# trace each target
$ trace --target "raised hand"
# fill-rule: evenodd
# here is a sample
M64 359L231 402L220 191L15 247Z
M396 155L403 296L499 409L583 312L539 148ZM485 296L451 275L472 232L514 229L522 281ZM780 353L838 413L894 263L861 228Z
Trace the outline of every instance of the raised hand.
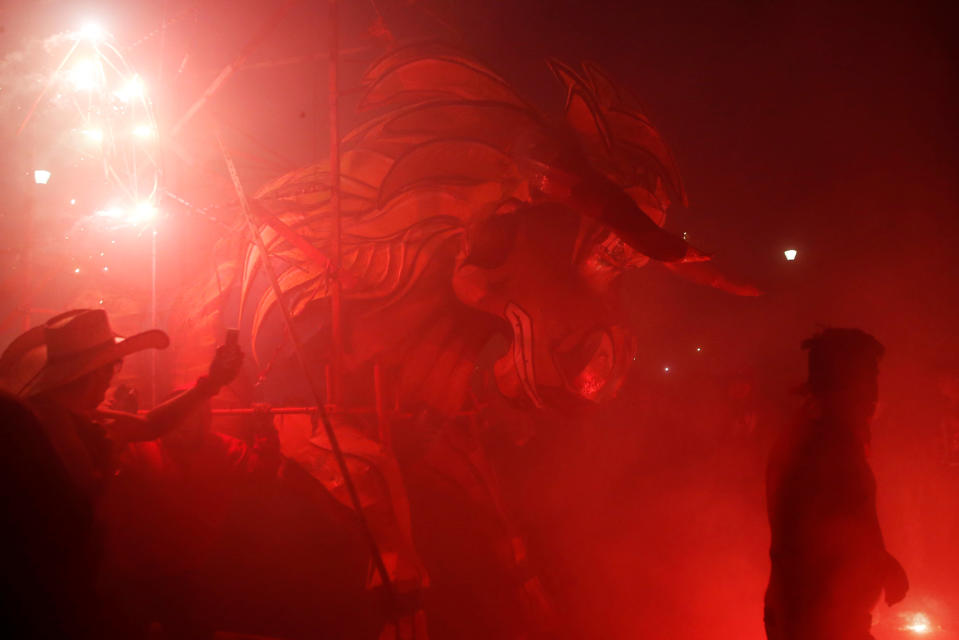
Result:
M138 395L135 389L125 384L120 384L114 390L112 396L107 405L108 408L112 410L135 414L138 410Z
M217 348L215 355L211 363L207 377L210 383L217 387L226 386L236 378L242 366L244 355L238 346L234 344L224 344Z

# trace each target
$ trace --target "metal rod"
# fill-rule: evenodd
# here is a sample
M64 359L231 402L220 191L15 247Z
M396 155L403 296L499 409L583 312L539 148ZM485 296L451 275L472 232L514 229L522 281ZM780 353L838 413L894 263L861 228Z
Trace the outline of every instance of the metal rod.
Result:
M240 203L252 239L263 257L263 266L269 278L300 368L307 381L316 402L316 412L320 419L343 478L345 486L366 538L374 564L383 584L391 614L396 610L395 605L396 601L390 577L377 543L367 519L349 470L342 450L323 402L321 387L308 362L288 305L271 262L264 242L255 223L254 218L234 164L222 140L218 127L214 125L214 133L221 150Z
M264 406L260 407L243 407L224 409L212 409L211 413L215 416L235 416L264 414L269 415L311 415L318 411L316 406L297 406L281 407ZM353 415L378 415L378 410L373 407L353 407L346 409L327 404L324 408L328 414L331 413ZM413 418L416 414L411 412L393 411L384 411L383 415L388 417L407 418ZM480 411L466 411L455 413L457 417L462 416L469 417L478 416ZM148 413L148 410L142 410L141 413Z
M329 0L329 108L330 130L330 208L333 214L334 225L333 242L333 258L331 304L332 360L332 403L339 404L342 400L342 360L343 356L342 327L342 282L340 276L342 261L342 215L340 197L340 157L338 107L339 26L338 11L338 0Z
M28 181L28 200L26 208L26 218L24 243L20 257L23 276L23 290L22 303L23 317L20 329L25 332L30 328L32 320L31 306L33 299L33 255L34 227L36 214L37 186L35 176L35 158L32 149L28 155L30 165L28 169L28 179L33 176L33 180Z
M378 434L383 448L388 452L392 452L392 441L389 417L390 413L385 408L385 402L382 377L381 364L376 362L373 369L374 378L375 410L377 418Z
M151 231L151 305L150 328L157 328L158 322L157 255L158 255L158 235L155 223ZM158 367L159 350L153 348L151 356L151 407L157 406L158 390Z
M280 6L255 35L246 43L237 56L224 68L220 72L198 99L187 111L173 127L171 131L171 136L176 137L182 129L192 118L219 90L223 85L246 61L253 52L279 23L282 18L292 6L300 0L288 0Z
M165 1L163 7L162 19L160 27L149 32L125 48L130 51L153 38L159 33L161 37L161 50L163 50L166 31L168 27L172 26L190 14L195 12L201 0L197 0L186 7L171 18L167 19L167 2Z
M158 328L158 235L155 221L152 226L151 251L151 316L150 329ZM160 30L160 53L158 57L157 80L157 85L163 87L164 66L166 51L166 39L168 0L163 0ZM159 350L153 349L151 356L151 406L156 408L159 395L158 387L159 355ZM154 188L154 192L151 196L155 205L159 207L159 198L156 193L156 186L164 180L164 160L163 145L158 148L158 154L156 162L157 170L157 176ZM160 118L155 107L154 117L158 136L160 133ZM134 161L136 156L134 152Z
M50 79L32 104L16 133L17 138L21 135L26 128L38 106L42 100L57 81L60 72L76 50L81 40L77 39L68 52L60 62L58 66L50 77Z
M332 398L333 396L330 365L328 363L324 365L324 378L325 386L326 398Z
M272 156L274 162L285 170L296 167L297 163L285 157L275 150L255 137L253 135L228 121L222 120L223 123L231 129L245 137L252 145ZM266 164L266 159L263 164Z
M318 60L328 59L330 53L326 52L318 52L310 55L304 56L289 57L280 59L275 59L246 64L240 69L244 71L270 68L310 62ZM376 57L375 51L370 46L350 49L340 50L340 59L346 58L360 62L365 62ZM356 54L369 54L361 57Z

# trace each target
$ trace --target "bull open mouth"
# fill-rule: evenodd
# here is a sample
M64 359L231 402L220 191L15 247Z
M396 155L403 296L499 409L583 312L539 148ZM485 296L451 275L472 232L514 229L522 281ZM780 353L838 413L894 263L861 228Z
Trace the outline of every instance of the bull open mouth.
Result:
M536 364L552 369L545 373L547 379L555 380L557 384L550 385L550 391L562 389L571 396L594 402L602 402L613 396L622 384L635 349L635 340L624 328L615 325L599 327L572 333L548 350L553 362L537 360L532 319L524 310L514 303L508 303L504 314L513 329L513 341L509 353L504 360L510 362L510 369L516 377L516 391L524 394L536 408L545 407Z
M577 338L566 339L554 352L554 360L568 390L587 400L598 401L604 397L604 391L615 374L616 356L616 346L614 338L608 329L594 329Z

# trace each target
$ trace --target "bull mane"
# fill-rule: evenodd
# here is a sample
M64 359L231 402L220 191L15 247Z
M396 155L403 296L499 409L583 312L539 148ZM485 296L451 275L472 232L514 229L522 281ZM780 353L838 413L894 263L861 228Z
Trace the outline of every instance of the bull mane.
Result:
M376 114L342 140L341 175L342 256L340 277L346 299L390 303L402 298L423 274L438 249L454 238L465 245L470 228L512 203L529 202L530 194L516 161L517 141L540 140L552 135L542 117L486 66L446 46L434 44L397 49L373 64L362 80L366 89L359 108ZM667 203L666 190L685 198L673 163L658 136L638 110L624 107L623 95L595 65L586 65L582 76L555 60L549 66L568 89L567 118L592 159L632 195L644 212L661 225ZM264 211L328 257L333 249L329 165L319 164L291 171L262 186L253 199ZM330 266L305 254L268 223L259 229L272 259L284 265L278 280L294 314L330 294ZM247 309L262 262L257 248L248 245L240 274L241 314ZM254 354L260 330L277 301L270 289L261 295L251 313ZM595 127L584 126L580 101L586 104ZM597 148L595 136L601 129L603 144Z

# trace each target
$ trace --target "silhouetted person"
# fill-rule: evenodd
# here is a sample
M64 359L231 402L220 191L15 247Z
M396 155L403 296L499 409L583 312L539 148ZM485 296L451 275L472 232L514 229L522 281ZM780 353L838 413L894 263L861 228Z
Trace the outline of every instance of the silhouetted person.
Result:
M220 576L212 575L209 560L229 533L224 523L233 508L254 486L273 482L282 461L279 442L272 420L256 417L258 428L251 443L212 430L211 406L207 401L187 416L179 427L155 441L132 443L119 456L118 473L104 502L107 528L107 589L130 609L128 637L133 637L136 623L161 622L167 637L186 638L212 637L216 624L212 613L216 608L215 585Z
M113 473L113 455L116 448L129 443L156 439L178 426L187 416L235 378L242 363L243 353L234 345L224 345L218 348L207 375L200 378L192 388L154 408L143 417L134 414L103 409L101 405L115 375L122 366L124 357L146 349L163 349L170 343L166 334L158 330L150 330L122 339L112 331L106 312L101 309L77 309L60 315L28 333L37 332L46 351L45 364L20 393L40 421L50 442L59 455L75 483L92 500L96 499Z
M151 330L124 339L115 335L103 309L76 309L59 315L18 337L0 357L5 372L37 350L45 351L44 362L19 393L38 421L28 440L23 426L16 427L24 436L12 443L5 452L15 460L38 456L40 451L53 452L56 463L34 464L32 487L50 494L48 483L62 484L63 502L37 500L36 513L22 526L32 551L47 549L53 558L71 548L71 555L64 559L75 566L65 578L47 570L53 565L47 562L24 565L23 584L40 583L41 591L30 592L37 597L22 606L47 607L51 617L59 616L54 597L48 605L43 598L44 590L61 592L56 598L69 600L71 609L63 623L69 630L57 637L108 637L107 618L93 594L102 543L95 521L98 501L115 472L114 452L118 445L153 439L175 428L188 415L237 375L244 355L234 344L218 348L207 376L201 377L193 388L150 411L145 417L100 409L106 393L125 356L149 348L165 348L170 341L162 331ZM47 523L68 515L70 524L58 530ZM14 517L19 507L15 505L7 509Z
M888 605L903 600L909 585L901 565L886 551L876 512L876 484L867 459L871 422L878 396L878 364L885 349L872 336L860 330L830 328L803 342L809 362L807 413L798 425L782 436L772 452L767 475L767 503L771 534L771 574L765 600L765 626L769 640L869 640L872 611L883 589Z
M76 638L78 631L89 627L93 596L91 538L93 513L82 495L73 484L65 468L30 410L16 398L0 392L0 502L4 525L4 541L0 558L0 628L8 634L16 632L25 638Z

